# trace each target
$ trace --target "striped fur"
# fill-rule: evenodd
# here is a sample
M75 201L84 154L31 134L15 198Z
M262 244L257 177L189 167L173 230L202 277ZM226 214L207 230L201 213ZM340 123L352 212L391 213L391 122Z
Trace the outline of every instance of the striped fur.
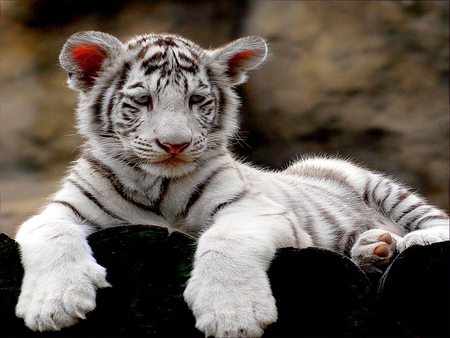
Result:
M205 50L186 39L171 34L152 34L136 37L124 44L112 36L97 32L82 32L71 37L62 50L60 60L69 77L69 85L80 93L77 121L78 132L87 139L81 155L72 166L61 187L43 211L23 224L17 235L25 271L22 291L16 311L30 328L36 330L55 330L72 325L95 307L95 288L108 286L105 270L95 262L85 237L95 231L109 227L127 225L155 225L182 232L199 239L194 268L184 295L197 320L197 327L209 336L260 336L265 327L276 320L277 312L265 272L277 248L291 246L302 248L312 246L327 248L346 254L368 271L377 270L396 253L411 245L448 240L449 222L446 214L393 180L340 159L313 157L296 161L283 171L271 172L252 167L235 159L227 147L236 132L239 101L232 88L246 80L246 72L263 61L267 52L266 42L256 37L243 38L217 49ZM385 255L375 254L381 249L389 252Z

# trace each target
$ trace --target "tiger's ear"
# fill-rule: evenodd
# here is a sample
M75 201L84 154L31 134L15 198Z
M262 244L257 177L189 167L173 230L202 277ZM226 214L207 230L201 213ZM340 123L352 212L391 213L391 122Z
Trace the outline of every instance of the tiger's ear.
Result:
M59 57L60 64L68 73L69 78L68 81L70 88L84 92L88 92L95 83L96 79L107 60L112 60L123 53L124 49L124 45L116 38L108 34L95 31L87 31L74 34L68 40L63 47Z
M266 42L262 38L255 36L251 36L247 37L241 38L212 51L213 59L223 67L225 67L225 74L230 78L232 86L245 82L246 78L246 72L256 67L263 62L267 55L268 48Z

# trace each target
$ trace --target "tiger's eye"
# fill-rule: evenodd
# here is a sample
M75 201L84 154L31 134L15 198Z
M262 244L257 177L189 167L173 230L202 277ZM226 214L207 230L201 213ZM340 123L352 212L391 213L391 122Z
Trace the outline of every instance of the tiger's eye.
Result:
M196 94L190 97L190 103L193 104L203 102L201 101L205 100L205 96Z
M136 98L135 99L136 102L140 104L146 104L150 103L151 99L152 98L148 95L143 95L141 96L140 96Z

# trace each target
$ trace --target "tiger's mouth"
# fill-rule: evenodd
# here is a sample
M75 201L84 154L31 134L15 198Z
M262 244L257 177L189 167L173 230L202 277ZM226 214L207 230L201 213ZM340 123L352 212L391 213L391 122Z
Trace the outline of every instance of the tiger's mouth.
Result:
M158 170L163 169L181 169L184 167L189 167L196 162L196 158L185 154L163 154L155 156L144 156L134 153L127 155L127 160L130 164L143 165L149 167L153 167Z
M179 154L168 154L165 158L159 161L153 162L153 164L175 167L176 166L181 166L183 165L192 163L194 160L192 157Z
M146 158L140 158L140 163L150 165L170 167L176 167L194 163L194 159L192 156L188 156L183 154L166 154L161 156Z
M153 159L141 162L143 169L151 173L162 176L169 177L178 177L183 176L193 171L197 166L195 158L184 155L185 156L180 156L180 154L173 154L169 155L163 156L157 160Z

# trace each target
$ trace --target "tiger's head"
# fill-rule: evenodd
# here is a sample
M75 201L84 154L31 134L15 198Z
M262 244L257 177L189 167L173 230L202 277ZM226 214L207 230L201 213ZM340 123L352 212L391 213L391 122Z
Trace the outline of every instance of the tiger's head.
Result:
M215 49L203 49L189 40L173 34L151 34L134 37L125 44L109 34L89 30L71 36L62 49L59 62L68 73L68 85L81 93L77 115L77 126L79 133L87 139L89 144L100 150L106 156L125 161L129 164L137 165L150 173L166 177L181 176L195 169L199 163L221 148L227 147L229 140L237 130L237 113L240 101L232 88L245 81L247 71L259 65L267 56L267 46L264 40L258 37L245 37Z

